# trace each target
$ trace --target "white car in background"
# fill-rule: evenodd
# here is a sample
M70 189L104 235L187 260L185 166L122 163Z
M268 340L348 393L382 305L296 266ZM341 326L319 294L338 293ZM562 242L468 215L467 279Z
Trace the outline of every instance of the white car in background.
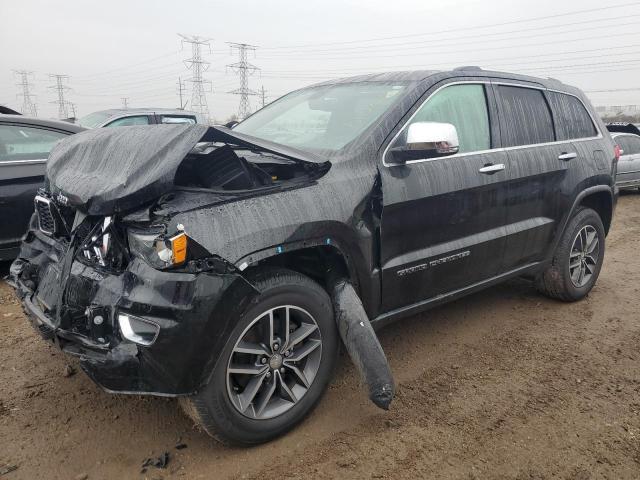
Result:
M94 112L79 119L77 123L86 128L94 128L137 125L170 124L206 124L208 123L201 114L195 112L177 109L147 108L129 108L127 109L112 109Z
M636 188L640 190L640 129L636 125L629 123L611 123L606 125L615 143L619 146L622 151L618 164L616 180L616 185L621 188Z

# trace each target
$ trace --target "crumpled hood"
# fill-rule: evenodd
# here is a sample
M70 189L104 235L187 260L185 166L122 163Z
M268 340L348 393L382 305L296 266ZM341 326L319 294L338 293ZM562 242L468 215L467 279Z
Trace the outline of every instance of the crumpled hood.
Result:
M67 197L69 204L90 215L107 215L133 209L166 193L172 189L177 169L186 156L198 142L224 142L277 154L289 158L316 163L327 161L311 154L232 132L227 129L197 124L193 125L165 125L118 127L90 130L70 136L58 143L51 152L47 164L47 178L50 191L54 196L61 194Z

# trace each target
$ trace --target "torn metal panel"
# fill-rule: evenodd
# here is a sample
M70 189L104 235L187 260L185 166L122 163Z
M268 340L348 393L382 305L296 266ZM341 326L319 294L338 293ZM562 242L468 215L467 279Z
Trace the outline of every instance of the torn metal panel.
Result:
M219 128L197 125L177 125L139 126L90 130L62 141L52 150L47 165L47 176L50 192L55 196L59 195L62 202L80 209L90 215L107 215L117 212L124 212L156 199L173 189L177 171L187 155L199 142L223 142L312 163L327 162L310 153L300 152L287 147L280 147L258 139L250 141L246 135L234 134Z
M387 411L395 393L395 386L391 370L383 350L359 299L351 283L344 278L332 278L331 283L331 291L335 314L335 318L339 332L348 353L368 387L370 400L376 405Z

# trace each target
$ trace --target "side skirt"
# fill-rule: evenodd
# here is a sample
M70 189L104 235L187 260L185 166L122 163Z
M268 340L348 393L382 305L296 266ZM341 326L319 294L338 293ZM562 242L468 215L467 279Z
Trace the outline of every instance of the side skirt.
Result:
M370 321L374 329L378 330L396 321L430 309L484 289L503 282L509 279L529 274L529 275L537 273L543 266L545 262L534 262L488 279L444 294L387 312L381 314Z

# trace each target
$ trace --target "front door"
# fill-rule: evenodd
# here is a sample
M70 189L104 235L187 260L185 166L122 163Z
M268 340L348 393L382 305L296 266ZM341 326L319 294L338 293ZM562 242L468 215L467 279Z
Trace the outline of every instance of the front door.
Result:
M390 148L405 142L407 126L415 122L437 122L453 124L457 130L460 146L459 153L451 156L413 160L401 165L393 165L386 156L381 171L383 198L381 229L382 305L385 312L400 308L486 280L498 274L504 249L506 215L505 204L507 196L504 167L508 158L505 152L491 149L498 143L495 121L495 107L489 83L461 82L439 87L417 110L392 142Z

